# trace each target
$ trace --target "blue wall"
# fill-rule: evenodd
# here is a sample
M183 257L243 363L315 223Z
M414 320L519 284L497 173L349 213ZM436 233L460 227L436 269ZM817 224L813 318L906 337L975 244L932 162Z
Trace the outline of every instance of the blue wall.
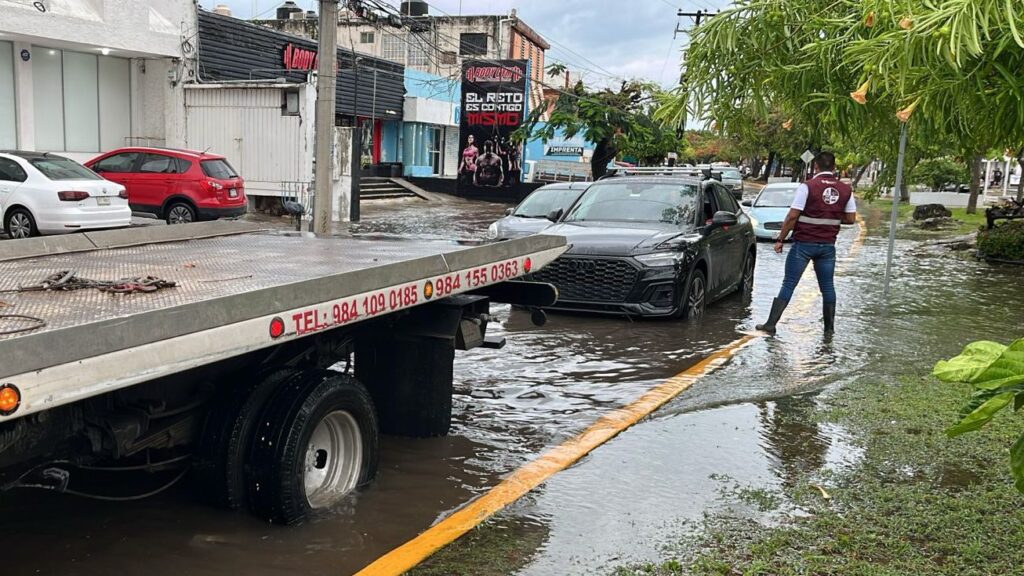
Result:
M437 100L452 103L459 104L461 97L461 87L459 81L441 77L409 68L405 68L405 82L406 96Z

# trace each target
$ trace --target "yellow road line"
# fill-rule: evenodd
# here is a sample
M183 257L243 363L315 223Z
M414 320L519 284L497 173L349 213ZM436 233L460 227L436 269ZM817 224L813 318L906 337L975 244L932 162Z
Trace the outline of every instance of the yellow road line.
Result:
M702 377L718 369L756 337L747 335L725 346L694 365L653 388L629 404L605 414L589 427L571 439L553 448L521 467L496 486L416 537L378 559L358 572L355 576L372 576L399 575L411 569L437 551L455 540L548 479L554 474L567 468L598 447L641 420L687 389Z

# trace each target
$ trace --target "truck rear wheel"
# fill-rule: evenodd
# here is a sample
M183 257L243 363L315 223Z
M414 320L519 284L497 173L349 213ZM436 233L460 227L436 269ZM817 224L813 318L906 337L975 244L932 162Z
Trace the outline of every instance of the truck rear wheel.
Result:
M378 427L375 409L368 391L352 376L324 370L313 370L282 385L267 403L253 438L250 457L249 500L253 512L276 523L293 524L302 521L313 511L327 509L339 503L350 491L371 481L376 473L378 461Z
M250 450L251 440L258 425L264 406L278 386L302 374L299 370L291 368L276 368L256 375L251 381L234 386L224 386L221 395L215 402L208 416L197 452L192 474L197 494L205 501L215 506L233 509L243 508L246 504L246 463Z

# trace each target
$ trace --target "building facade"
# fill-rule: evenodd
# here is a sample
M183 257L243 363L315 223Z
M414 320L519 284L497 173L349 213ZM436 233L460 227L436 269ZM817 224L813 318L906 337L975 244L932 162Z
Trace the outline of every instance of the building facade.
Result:
M0 0L0 148L59 152L82 161L102 152L125 145L178 143L182 142L180 97L185 53L195 45L189 31L194 30L195 8L193 0L48 0L33 3L16 0Z

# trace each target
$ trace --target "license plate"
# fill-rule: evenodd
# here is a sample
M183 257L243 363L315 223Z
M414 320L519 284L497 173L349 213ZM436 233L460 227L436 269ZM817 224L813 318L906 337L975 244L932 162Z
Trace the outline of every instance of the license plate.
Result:
M238 191L235 189L229 189L228 193L228 197L231 198L237 198L238 196Z
M100 206L109 206L111 202L109 197L97 197L96 199L97 201L97 205Z

